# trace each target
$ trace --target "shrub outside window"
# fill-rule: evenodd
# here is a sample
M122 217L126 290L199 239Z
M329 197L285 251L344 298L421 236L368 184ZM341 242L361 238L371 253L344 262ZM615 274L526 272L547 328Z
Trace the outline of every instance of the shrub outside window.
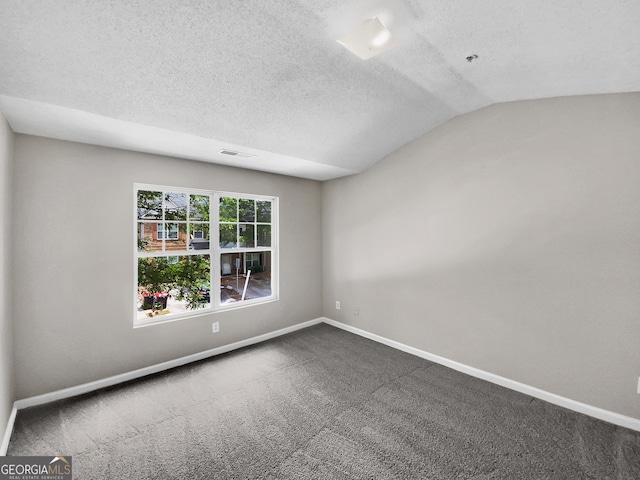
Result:
M278 197L135 184L135 190L135 300L134 325L138 326L177 319L205 313L277 300L277 221Z

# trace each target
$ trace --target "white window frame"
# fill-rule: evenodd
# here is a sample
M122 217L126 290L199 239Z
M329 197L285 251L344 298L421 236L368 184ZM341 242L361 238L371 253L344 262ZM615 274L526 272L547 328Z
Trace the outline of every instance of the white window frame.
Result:
M134 286L133 319L134 327L138 327L168 322L277 301L279 297L279 253L278 248L279 198L275 196L229 192L137 183L134 183L134 236L133 246L134 254ZM139 258L158 257L167 257L168 251L171 256L209 255L210 263L210 307L181 313L163 315L138 320L138 262ZM197 195L210 196L210 219L208 223L210 232L209 248L195 250L187 244L184 250L165 250L165 242L173 239L162 238L162 250L141 252L138 248L138 222L147 223L173 223L163 219L147 220L139 219L137 212L138 190L162 192L163 199L167 192L185 193L187 195ZM226 304L221 304L218 286L221 282L221 255L228 253L268 253L271 257L270 296L247 300ZM257 243L257 225L271 225L271 245L267 247L256 246L247 248L243 247L221 248L219 238L219 201L223 197L271 202L271 223L254 221L254 244ZM192 222L202 225L208 224L199 219ZM236 222L239 230L240 222ZM252 222L241 222L244 224Z
M157 233L157 240L179 240L179 228L177 223L173 222L158 222L156 227ZM174 230L166 229L167 225L175 225L176 229ZM175 236L169 235L173 232L175 232Z

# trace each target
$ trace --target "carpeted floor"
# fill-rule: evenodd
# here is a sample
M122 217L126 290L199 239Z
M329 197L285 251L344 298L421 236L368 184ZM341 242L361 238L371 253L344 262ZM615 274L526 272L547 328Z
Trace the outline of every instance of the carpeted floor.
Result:
M133 382L61 402L19 412L7 455L73 455L74 479L452 479L640 479L640 433L618 427L555 406L460 373L323 324L254 346Z

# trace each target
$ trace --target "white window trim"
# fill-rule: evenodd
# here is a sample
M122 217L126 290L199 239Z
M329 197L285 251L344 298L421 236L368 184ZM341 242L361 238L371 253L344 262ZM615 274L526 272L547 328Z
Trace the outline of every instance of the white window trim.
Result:
M133 218L134 223L133 248L134 253L133 314L133 328L176 321L194 317L254 306L279 300L279 198L275 196L198 189L161 185L135 183L133 190L134 213ZM205 195L210 197L210 221L208 222L210 236L209 249L193 250L187 245L184 250L170 250L171 256L209 255L210 261L211 307L186 312L142 319L138 319L138 297L137 293L138 279L138 258L167 257L167 252L164 248L165 242L172 239L162 239L164 250L141 253L138 249L138 231L137 226L139 222L147 223L151 221L138 220L137 211L137 194L138 190L161 191L163 195L167 192L177 192L195 195ZM244 253L271 253L271 295L229 304L221 304L218 289L213 287L221 282L221 254ZM223 248L219 247L219 224L233 222L219 222L219 201L221 197L227 197L271 202L271 223L258 222L256 217L256 222L241 222L254 225L254 242L257 243L257 225L271 225L271 245L267 247L243 247ZM206 221L196 220L192 221L201 225L207 225ZM160 219L155 222L172 223Z
M157 240L179 240L179 228L177 222L158 222L156 229ZM164 234L166 232L173 232L165 228L168 224L176 225L175 234L175 238Z

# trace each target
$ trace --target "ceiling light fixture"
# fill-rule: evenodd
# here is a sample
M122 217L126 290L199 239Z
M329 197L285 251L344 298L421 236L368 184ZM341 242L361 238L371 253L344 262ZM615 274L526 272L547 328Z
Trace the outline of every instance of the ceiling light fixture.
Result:
M386 51L389 50L399 44L399 40L388 30L378 17L374 17L363 21L354 32L336 41L361 59L366 60Z

